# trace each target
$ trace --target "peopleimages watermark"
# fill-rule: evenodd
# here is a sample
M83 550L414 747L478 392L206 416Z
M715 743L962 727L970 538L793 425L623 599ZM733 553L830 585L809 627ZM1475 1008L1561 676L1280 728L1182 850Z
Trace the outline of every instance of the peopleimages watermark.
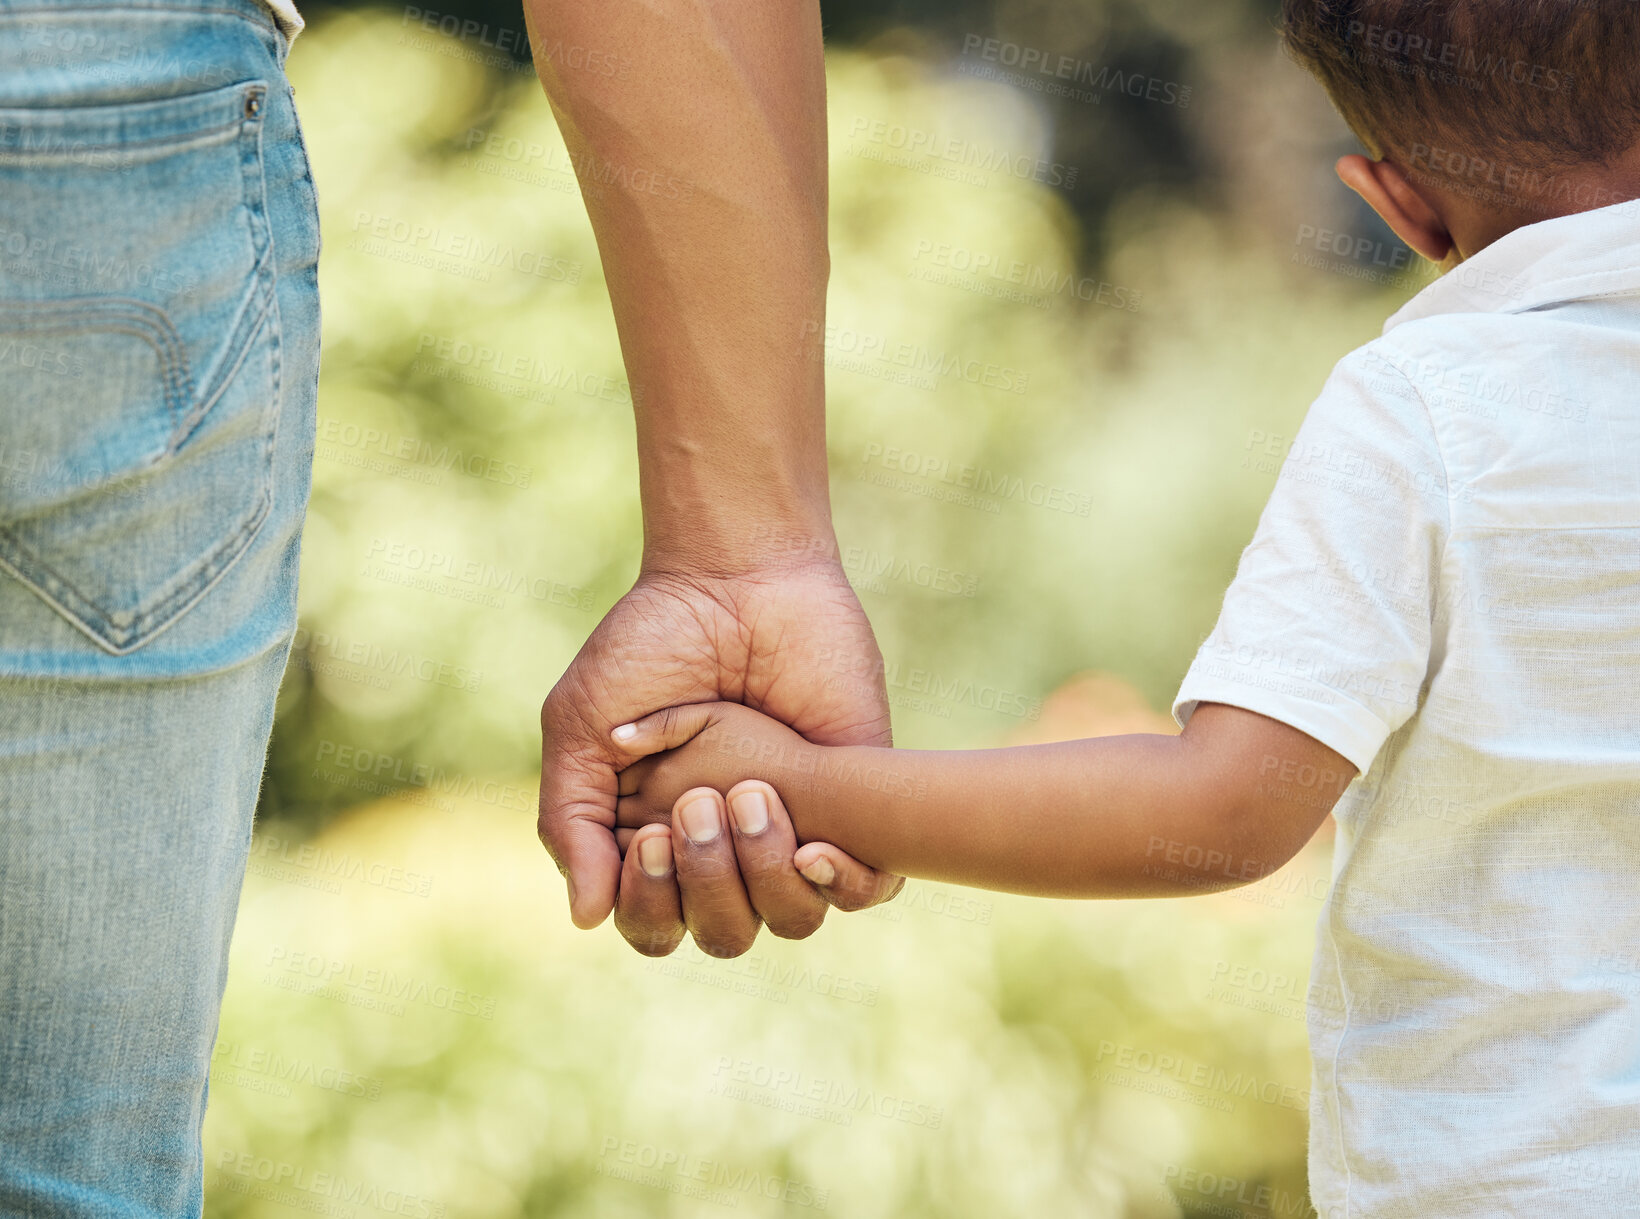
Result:
M1401 283L1406 277L1432 278L1437 269L1436 264L1420 256L1403 244L1383 242L1366 236L1337 231L1306 223L1298 227L1291 259L1292 263L1352 278L1387 284Z
M1525 200L1536 206L1552 205L1580 212L1618 204L1640 207L1631 192L1604 186L1574 173L1547 172L1536 166L1514 164L1482 156L1474 152L1415 142L1408 152L1409 176L1420 183L1433 184L1476 200L1520 208Z
M219 57L156 52L153 39L130 37L128 33L111 34L86 27L87 23L49 19L25 21L12 28L25 48L23 61L38 66L64 67L72 63L76 80L102 82L117 78L126 82L135 68L148 79L166 81L179 93L229 85L242 78L233 67ZM195 40L187 45L197 48L201 45ZM112 29L122 29L118 23L110 23ZM24 10L39 13L48 12L42 9Z
M397 1188L387 1187L341 1173L313 1170L305 1166L252 1153L225 1149L217 1154L215 1166L219 1175L215 1184L228 1192L249 1194L311 1213L326 1215L345 1215L353 1213L339 1208L363 1206L405 1219L444 1219L448 1209L446 1203Z
M604 1137L595 1171L601 1175L735 1208L743 1196L750 1196L791 1207L824 1210L830 1194L827 1189L774 1173L768 1173L644 1141L610 1135Z
M822 333L819 322L805 322L800 333L800 348L810 360L823 361L827 367L933 391L941 380L953 380L1017 395L1025 394L1031 376L1013 367L959 353L845 326L825 325L821 345L812 341Z
M943 1121L943 1107L837 1079L813 1075L804 1069L721 1055L714 1066L708 1091L713 1095L846 1126L852 1124L855 1116L868 1113L880 1118L929 1129L939 1129Z
M1114 94L1184 109L1190 105L1193 87L1138 71L1126 71L1109 64L1101 64L970 32L965 36L958 73L982 79L991 79L1050 96L1098 105L1105 95Z
M927 797L927 781L910 773L868 762L863 763L840 751L807 744L795 747L782 742L760 741L753 737L734 737L726 734L718 738L717 749L747 764L748 773L778 772L790 790L826 790L836 786L856 787L867 791L919 801Z
M994 913L994 903L968 893L936 886L932 887L919 884L908 884L895 900L878 904L859 912L860 917L896 923L902 922L907 912L934 918L950 919L977 925L991 925Z
M1179 1055L1138 1048L1102 1039L1097 1046L1095 1061L1101 1063L1111 1060L1116 1068L1094 1073L1097 1079L1167 1095L1226 1112L1234 1111L1234 1103L1223 1098L1230 1096L1301 1111L1309 1109L1309 1091L1280 1081L1237 1070L1233 1073L1218 1065L1191 1061ZM1152 1082L1162 1086L1170 1082L1181 1086L1178 1090L1145 1086ZM1219 1096L1201 1096L1200 1091L1219 1093Z
M858 590L886 594L891 581L930 591L972 598L977 594L979 579L977 575L945 567L932 561L885 554L869 548L852 545L843 549L842 566Z
M1320 484L1375 503L1436 494L1467 505L1474 501L1474 489L1468 482L1451 482L1444 471L1417 469L1383 460L1378 454L1356 452L1331 443L1304 439L1301 435L1290 438L1256 428L1249 433L1241 466L1263 473L1276 473L1280 479Z
M521 593L526 599L585 613L593 610L592 594L586 589L565 582L401 540L379 537L372 539L359 575L495 608L505 606L505 597Z
M979 466L959 465L939 453L922 453L871 440L861 457L861 480L917 494L936 492L931 499L948 499L994 513L1007 501L1078 517L1089 517L1094 509L1094 496L1046 482ZM893 479L896 473L922 480L922 487ZM884 476L878 477L872 466L880 468Z
M377 427L336 419L326 419L319 422L316 438L316 457L327 461L437 486L444 475L452 471L477 479L522 490L530 487L535 470L507 459Z
M0 225L0 259L10 273L81 288L100 288L108 292L151 291L168 298L190 295L193 284L180 273L139 259L134 261L128 254L105 252L75 243L56 231L46 235L28 233Z
M1240 1009L1336 1028L1349 1019L1385 1024L1397 1020L1403 1012L1400 1000L1386 995L1350 999L1336 983L1323 977L1310 980L1304 976L1221 959L1215 962L1204 999Z
M82 465L65 460L62 455L12 446L0 441L0 487L12 491L15 502L43 495L54 498L70 490L95 488L106 495L120 497L125 504L133 505L156 491L151 469L143 466L121 470L106 469L98 465ZM0 363L0 383L5 380L3 363ZM92 454L90 458L94 461L108 454Z
M322 738L317 747L311 777L377 795L389 796L452 811L456 798L523 812L536 812L536 792L494 780L484 780L449 772L443 768L383 751L377 751Z
M805 992L825 998L875 1008L880 994L879 984L821 967L780 961L754 952L730 959L708 955L691 939L685 939L673 956L649 961L649 972L689 981L780 1004L788 1003L793 993Z
M86 373L86 361L77 351L38 341L31 337L0 334L0 373L13 375L17 372L34 372L75 379L81 379Z
M290 1086L294 1084L368 1101L380 1100L383 1089L382 1079L296 1056L287 1056L278 1051L219 1039L211 1057L212 1085L222 1080L251 1091L259 1091L281 1096L291 1095Z
M407 5L401 17L401 27L413 26L427 34L440 34L457 41L473 43L491 55L471 55L467 57L507 67L515 66L515 56L528 49L531 60L516 63L519 71L564 70L589 73L615 80L626 80L632 65L630 58L613 51L544 38L531 40L527 32L512 26L494 26L470 17ZM412 41L413 34L401 34L400 43L428 50L433 40Z
M611 189L636 195L649 195L678 202L689 202L695 194L694 182L653 166L623 164L594 157L589 153L574 154L562 147L472 127L463 137L463 167L532 184L559 186L536 175L537 164L547 175L567 176L578 184L583 194L599 198ZM480 161L480 154L490 160Z
M830 673L823 683L826 689L854 691L859 697L870 698L879 688L886 688L892 706L950 718L952 708L960 706L1031 721L1039 720L1043 703L1039 697L993 685L975 677L879 660L872 662L856 653L821 649L814 661Z
M597 372L585 372L545 361L534 355L509 354L495 347L458 338L422 332L417 337L411 371L490 389L509 395L546 403L554 402L559 391L569 390L588 398L620 406L632 404L631 388L624 379Z
M387 689L392 678L407 677L430 684L476 693L482 683L483 671L400 648L386 648L378 643L349 639L298 625L292 644L291 664L316 672L331 674L356 683Z
M4 146L9 154L22 154L31 158L41 158L78 165L86 168L114 170L121 173L128 173L136 166L136 158L126 147L63 135L61 127L20 123L0 116L0 146Z
M1139 290L1070 271L1062 271L996 253L920 238L915 245L908 274L910 278L1046 310L1068 298L1125 312L1138 312L1143 294Z
M361 208L355 210L348 246L365 254L487 282L497 268L533 278L573 285L579 283L584 269L581 261L517 246L505 241Z
M1587 423L1590 416L1589 405L1550 385L1495 376L1484 362L1454 366L1408 354L1404 356L1383 345L1367 349L1368 364L1375 372L1402 379L1406 387L1429 403L1460 413L1468 413L1491 419L1500 419L1502 411L1529 413L1573 423Z
M1037 156L901 123L859 116L850 122L848 154L974 185L988 185L990 174L1073 190L1081 173L1077 167Z
M1347 23L1344 40L1351 45L1352 57L1359 63L1385 67L1400 74L1421 76L1437 83L1456 84L1477 91L1487 80L1502 81L1547 92L1571 92L1576 74L1559 67L1517 59L1456 43L1435 41L1418 32L1355 19Z
M250 857L251 870L279 878L278 872L301 871L333 881L347 880L394 892L426 897L431 893L433 878L429 875L377 860L366 859L310 841L297 841L270 834L258 833L253 841Z
M432 1009L489 1020L494 1018L496 1000L450 984L407 975L382 967L361 968L353 963L327 957L316 952L275 947L268 951L263 983L315 997L325 998L402 1017L408 1004L419 1004Z
M1195 1195L1189 1202L1191 1215L1220 1215L1235 1219L1244 1219L1248 1209L1279 1217L1291 1216L1295 1219L1310 1213L1310 1201L1304 1193L1289 1193L1262 1182L1169 1163L1163 1168L1163 1178L1158 1188L1158 1200L1177 1206L1180 1194Z

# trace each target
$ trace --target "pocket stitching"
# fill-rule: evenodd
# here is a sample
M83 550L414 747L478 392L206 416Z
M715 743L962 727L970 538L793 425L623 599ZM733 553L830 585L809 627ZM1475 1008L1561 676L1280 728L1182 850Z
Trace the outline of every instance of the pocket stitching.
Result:
M0 161L44 160L71 164L79 154L128 148L144 150L176 146L177 151L187 151L197 142L220 142L219 137L247 122L243 107L249 97L266 94L267 81L259 77L225 85L204 92L136 102L114 102L92 106L0 107L0 117L9 119L17 131L46 132L75 137L73 146L66 150L12 146L0 140ZM158 134L126 135L122 129L144 118L154 119ZM220 108L215 119L212 108Z
M0 540L4 540L13 554L25 555L42 580L21 568L0 549L0 565L58 610L65 619L104 650L119 657L138 649L178 620L182 612L203 597L248 549L249 543L264 523L271 507L271 492L264 486L253 517L219 547L186 571L173 593L149 609L135 615L123 610L108 615L8 529L0 528ZM128 643L116 643L90 626L92 622L105 624L110 634L131 637ZM160 619L161 626L148 631L147 624ZM129 617L130 626L118 625Z
M151 303L124 297L86 297L41 301L0 301L0 318L20 314L19 333L84 334L127 333L147 342L158 357L163 392L173 431L179 426L183 407L193 396L192 379L181 340L167 314ZM164 449L144 460L138 469L148 468L168 452ZM37 310L44 318L29 319L26 314ZM94 317L98 311L108 316Z
M281 369L276 280L273 263L271 225L265 210L266 188L262 143L263 122L260 116L224 125L240 127L242 200L256 260L250 272L243 316L255 312L237 352L225 351L210 375L213 388L183 415L174 395L181 391L184 406L196 396L185 352L166 311L150 302L126 297L66 298L55 301L15 301L13 311L23 317L37 309L41 314L64 313L64 305L76 301L124 320L146 319L167 348L162 351L152 334L131 330L154 345L165 373L166 402L176 431L164 452L135 469L147 469L180 448L237 375L264 330L269 330L269 399L262 416L272 418L262 437L263 468L268 470L250 512L241 527L172 577L172 593L139 611L104 611L9 529L0 527L0 540L33 571L25 571L0 548L0 565L36 592L66 620L105 651L120 657L138 649L179 620L184 612L209 592L243 555L269 515L272 506L271 463L279 416ZM239 85L241 91L262 89L260 81ZM137 313L109 305L136 306Z
M245 330L245 338L231 339L208 384L198 395L199 401L173 422L173 435L165 451L166 455L173 455L179 451L215 403L232 383L260 334L271 311L273 291L268 285L271 269L270 260L264 255L253 272L253 287L246 300L241 319L257 305L254 316L248 323L241 321L234 331ZM270 402L277 403L277 391L270 396ZM190 385L189 401L196 397Z
M56 609L72 625L112 655L126 655L150 641L180 618L181 614L205 595L246 551L270 513L272 501L271 486L264 481L250 515L238 530L173 577L173 592L143 610L106 612L10 529L0 526L0 564ZM235 367L240 366L264 328L270 329L269 376L272 402L277 403L280 380L279 335L276 307L263 309ZM263 461L270 461L278 423L275 412L275 429L263 437ZM130 642L119 643L107 636L126 636ZM7 555L24 557L24 567ZM108 635L99 632L92 624L101 624ZM151 468L154 460L137 469Z
M177 153L187 152L198 146L226 142L221 137L239 125L239 120L233 120L208 129L202 129L179 136L161 136L138 140L113 140L107 143L78 142L71 154L0 147L0 164L26 167L32 164L72 163L84 153L92 153L161 148Z

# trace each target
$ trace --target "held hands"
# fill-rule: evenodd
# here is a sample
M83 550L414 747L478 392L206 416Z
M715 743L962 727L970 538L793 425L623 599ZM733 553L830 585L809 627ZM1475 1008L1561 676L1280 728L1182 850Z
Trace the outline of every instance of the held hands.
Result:
M670 708L613 733L620 747L640 759L620 772L616 838L624 853L623 894L630 880L676 868L678 887L661 891L649 918L681 920L705 951L736 933L736 902L717 897L713 887L737 886L744 875L750 901L776 936L801 939L817 930L826 909L808 882L835 886L839 860L846 869L862 867L832 847L814 843L803 847L780 791L766 781L741 779L750 770L771 775L790 796L795 786L785 776L822 750L775 720L738 704L712 703Z
M625 852L641 828L652 824L673 825L676 812L686 834L693 829L697 788L725 793L732 810L739 813L733 791L748 772L775 778L788 799L794 798L794 785L786 777L811 771L822 750L784 725L752 709L737 704L717 702L672 707L613 731L618 746L638 759L618 775L617 842ZM757 804L769 783L756 782L748 806L749 818L736 817L736 829L754 835L759 832ZM797 836L801 838L800 804L786 804L787 811L798 819Z
M836 562L765 563L753 570L705 578L646 572L594 632L542 707L543 765L539 835L569 883L572 918L580 927L595 927L614 910L617 929L644 955L664 956L678 945L687 926L704 952L729 957L747 951L763 921L778 935L801 938L819 926L828 904L852 911L890 899L903 884L901 878L868 869L833 847L815 843L798 852L798 866L809 868L819 887L799 877L792 861L796 840L784 806L767 784L750 785L763 793L769 821L763 832L729 831L728 810L717 788L697 816L700 840L658 825L617 844L617 772L642 755L612 737L612 730L668 707L722 698L760 708L810 741L826 744L888 744L888 714L879 653L854 593ZM755 800L744 806L750 828L758 813ZM731 783L749 772L766 773L744 762Z

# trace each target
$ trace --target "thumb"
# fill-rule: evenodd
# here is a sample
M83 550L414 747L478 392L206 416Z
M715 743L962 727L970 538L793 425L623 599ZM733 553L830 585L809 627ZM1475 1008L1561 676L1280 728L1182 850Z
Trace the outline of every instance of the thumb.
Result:
M617 749L628 755L629 761L684 745L713 722L717 703L700 703L671 707L651 714L633 723L619 726L612 730L611 737Z
M602 819L602 809L580 811L573 809L544 816L538 826L538 835L548 848L566 881L572 920L582 930L598 926L614 907L622 861L622 855L612 832Z
M622 856L611 830L616 793L615 771L606 760L587 756L549 736L545 741L542 786L537 825L538 835L567 882L572 921L584 930L598 925L614 907Z

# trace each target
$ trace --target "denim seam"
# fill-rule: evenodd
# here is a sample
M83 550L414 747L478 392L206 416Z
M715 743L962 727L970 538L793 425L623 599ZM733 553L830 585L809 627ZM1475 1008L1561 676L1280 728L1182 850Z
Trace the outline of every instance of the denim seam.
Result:
M135 149L169 148L177 152L184 152L207 144L224 142L220 137L230 135L241 120L231 120L216 126L191 130L181 134L129 140L111 137L108 143L79 143L73 153L63 155L0 147L0 163L16 164L29 161L51 163L73 163L79 153Z
M266 241L264 256L266 261L268 306L266 316L272 331L270 338L270 375L271 389L269 410L273 413L272 424L265 435L264 458L270 473L266 497L271 507L273 485L271 475L283 411L282 361L283 345L282 317L279 309L277 262L273 224L265 212L267 195L265 157L262 142L265 127L259 122L256 129L257 150L254 165L247 168L247 172L254 172L257 179L257 195Z

